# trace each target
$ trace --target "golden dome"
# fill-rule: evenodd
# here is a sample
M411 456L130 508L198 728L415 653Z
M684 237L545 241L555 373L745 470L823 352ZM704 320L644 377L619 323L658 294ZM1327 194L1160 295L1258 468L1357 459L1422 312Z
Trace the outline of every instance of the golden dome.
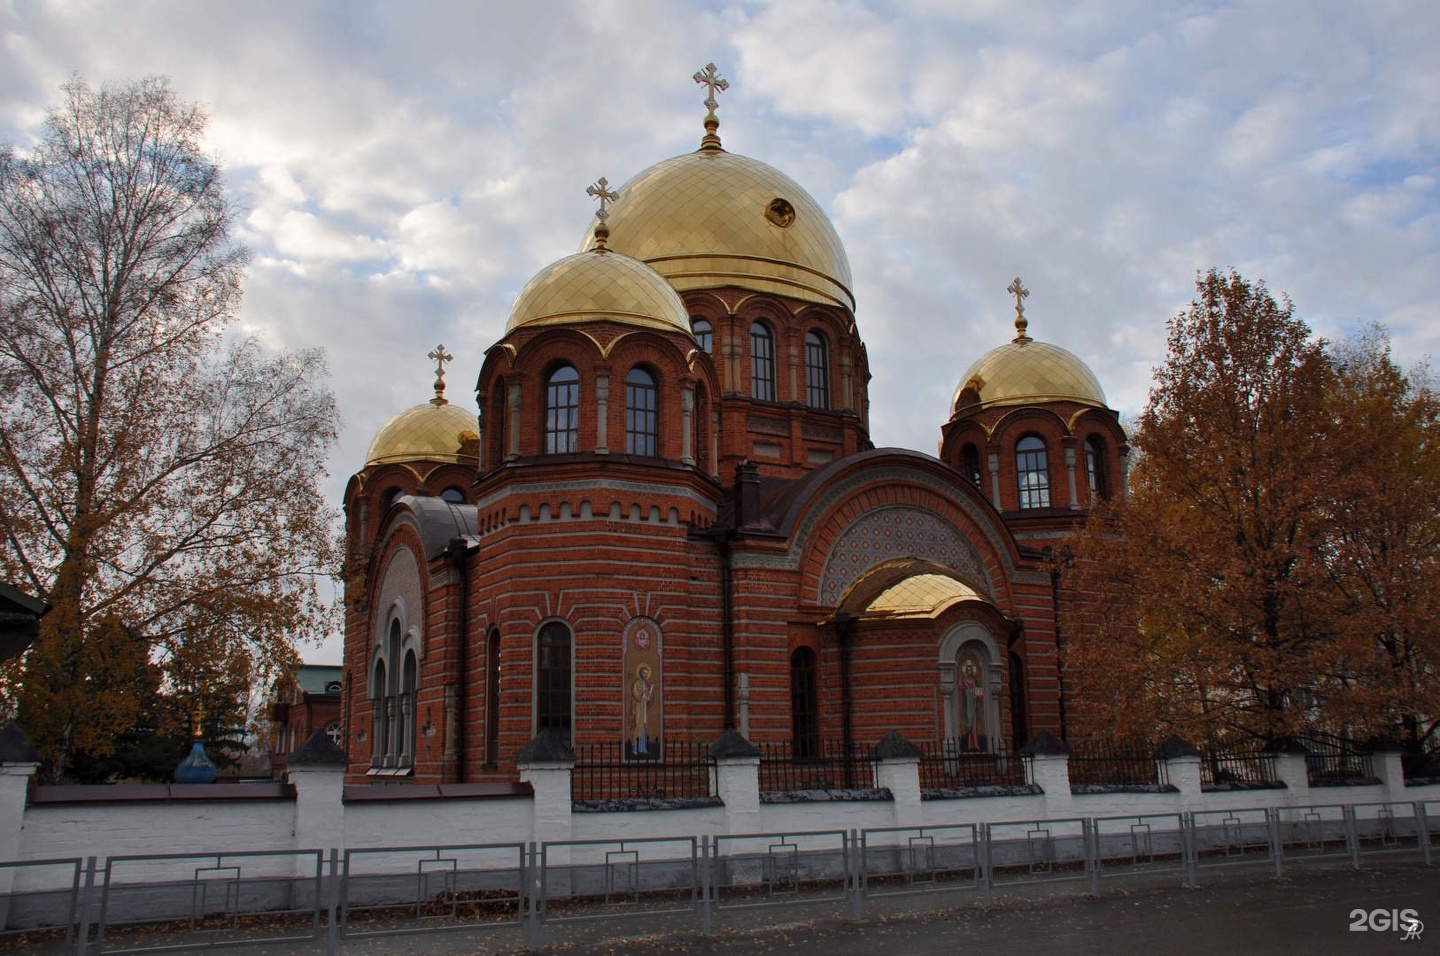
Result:
M1050 401L1071 401L1099 407L1107 407L1101 384L1085 363L1072 353L1058 346L1030 339L1022 334L1017 339L992 350L975 362L963 376L952 400L952 412L956 410L964 390L973 387L978 393L978 400L967 401L965 406L1024 405Z
M682 331L691 335L687 310L676 292L661 275L639 260L604 249L570 255L549 265L532 278L517 297L506 327L506 334L522 326L545 325L565 325L587 320L607 319L635 326Z
M725 151L716 145L666 160L642 172L620 188L606 220L610 248L648 263L681 292L727 285L854 309L848 258L832 223L816 201L791 178L759 161ZM589 233L581 248L593 248L597 240Z
M396 462L421 460L453 463L474 460L474 452L464 454L465 443L478 441L478 423L476 415L448 402L441 396L433 400L413 407L396 415L382 428L371 443L366 460L366 467Z

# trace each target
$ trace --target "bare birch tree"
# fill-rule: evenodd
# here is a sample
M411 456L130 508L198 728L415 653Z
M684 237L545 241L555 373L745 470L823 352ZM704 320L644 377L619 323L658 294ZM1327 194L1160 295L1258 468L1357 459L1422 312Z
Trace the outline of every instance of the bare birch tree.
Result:
M200 149L206 118L197 106L179 101L165 79L94 89L76 79L67 85L33 152L0 151L0 574L41 596L55 608L43 621L41 636L6 687L24 730L41 750L51 778L63 772L73 752L104 753L114 733L133 720L139 702L90 690L128 684L102 678L112 664L133 668L137 655L160 663L175 686L216 669L252 677L294 657L294 641L318 637L329 623L318 585L338 566L332 510L322 505L317 486L338 423L321 353L278 354L226 335L239 304L247 252L231 236L236 212L225 195L220 168ZM140 648L110 647L118 634L142 643Z

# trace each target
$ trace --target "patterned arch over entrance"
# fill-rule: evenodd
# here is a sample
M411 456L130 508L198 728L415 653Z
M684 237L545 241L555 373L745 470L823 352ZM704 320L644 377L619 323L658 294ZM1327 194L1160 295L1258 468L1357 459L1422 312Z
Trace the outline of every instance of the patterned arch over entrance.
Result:
M827 558L819 592L820 603L829 606L838 604L848 587L864 573L884 561L899 558L919 558L951 569L970 581L983 583L990 598L989 579L980 556L971 543L953 526L931 512L908 506L891 506L870 511L849 525L836 541Z

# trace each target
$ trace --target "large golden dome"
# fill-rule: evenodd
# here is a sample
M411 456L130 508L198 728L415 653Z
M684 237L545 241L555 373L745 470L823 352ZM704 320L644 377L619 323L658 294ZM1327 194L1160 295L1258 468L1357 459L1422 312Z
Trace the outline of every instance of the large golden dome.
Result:
M393 417L379 432L371 443L366 460L367 466L409 461L431 461L452 463L475 460L474 444L478 439L478 423L476 415L448 402L441 396L433 400L406 410ZM468 442L473 449L468 455L463 452Z
M687 311L678 294L653 268L628 256L604 249L598 249L569 256L549 265L532 278L517 297L506 327L506 334L522 326L564 325L586 320L607 319L635 326L682 331L691 335Z
M607 217L610 248L648 263L681 292L729 285L854 309L849 262L836 230L817 202L796 182L767 164L720 149L717 143L662 162L643 171L621 187ZM589 234L581 248L593 248L596 240Z
M964 407L986 407L998 405L1025 405L1051 401L1069 401L1106 408L1106 400L1098 379L1081 359L1061 347L1031 339L1022 334L1015 340L992 350L975 362L962 377L952 401L952 411L960 410L963 392L973 388L979 397L966 396Z

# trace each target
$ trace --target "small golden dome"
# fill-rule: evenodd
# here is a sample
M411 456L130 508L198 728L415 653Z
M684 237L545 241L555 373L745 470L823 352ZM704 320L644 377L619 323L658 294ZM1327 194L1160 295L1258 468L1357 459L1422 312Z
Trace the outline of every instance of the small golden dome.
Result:
M1072 353L1058 346L1030 339L1022 334L1017 339L992 350L975 362L963 376L952 400L952 413L962 402L962 393L973 387L979 398L966 396L964 407L987 407L997 405L1025 405L1051 401L1069 401L1106 408L1106 400L1099 381L1085 363Z
M569 256L549 265L532 278L517 297L506 326L507 334L522 326L547 325L566 325L585 320L607 319L630 325L681 331L691 335L687 310L679 296L660 274L642 262L602 248Z
M404 461L429 461L455 463L475 460L475 451L464 454L465 444L478 442L478 423L476 415L448 402L442 397L406 410L393 417L377 434L367 453L366 467Z
M835 228L817 202L792 179L762 162L722 150L716 146L672 158L646 169L620 188L608 214L609 248L648 263L681 292L728 285L854 309L849 262ZM589 232L581 248L594 248L597 239Z

